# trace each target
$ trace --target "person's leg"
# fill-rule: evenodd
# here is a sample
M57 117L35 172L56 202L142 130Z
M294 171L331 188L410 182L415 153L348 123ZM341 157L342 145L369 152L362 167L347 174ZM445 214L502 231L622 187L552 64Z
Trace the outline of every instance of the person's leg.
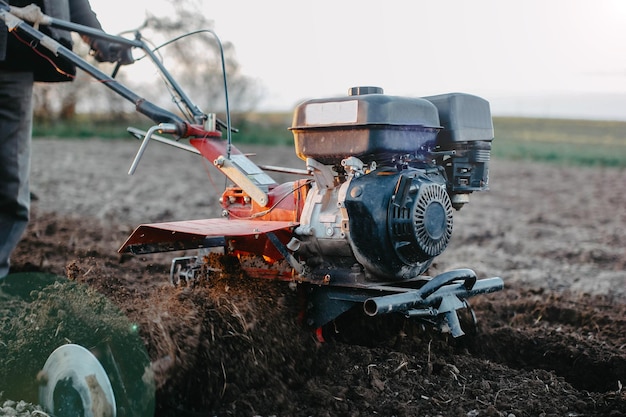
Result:
M29 221L30 201L29 181L30 167L30 155L32 128L32 103L33 75L27 72L12 72L0 71L0 277L5 277L9 273L10 256L23 234Z

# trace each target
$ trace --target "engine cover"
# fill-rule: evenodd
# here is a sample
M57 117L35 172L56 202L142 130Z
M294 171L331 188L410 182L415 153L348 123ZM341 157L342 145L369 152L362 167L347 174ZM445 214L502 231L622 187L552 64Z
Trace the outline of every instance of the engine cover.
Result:
M370 275L378 279L405 279L419 275L427 269L433 259L445 250L451 237L453 224L452 205L446 189L445 176L437 169L423 170L410 168L400 171L388 171L376 172L352 179L344 203L349 219L349 237L354 256Z

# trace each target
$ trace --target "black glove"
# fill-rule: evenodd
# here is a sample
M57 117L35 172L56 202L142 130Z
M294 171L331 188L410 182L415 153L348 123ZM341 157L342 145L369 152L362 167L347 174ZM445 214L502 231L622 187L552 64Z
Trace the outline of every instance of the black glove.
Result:
M132 64L134 60L132 56L130 47L128 46L110 42L102 39L93 39L90 43L92 56L99 62L119 62L119 64L124 65Z

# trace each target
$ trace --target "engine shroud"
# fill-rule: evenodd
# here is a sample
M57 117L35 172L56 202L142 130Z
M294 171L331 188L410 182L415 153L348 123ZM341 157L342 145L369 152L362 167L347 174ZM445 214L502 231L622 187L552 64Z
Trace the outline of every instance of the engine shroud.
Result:
M400 171L382 171L352 179L344 202L349 218L349 237L355 257L371 276L380 279L405 279L417 276L425 271L433 259L445 250L451 237L453 225L452 204L446 190L445 176L438 170L427 171L416 169L408 169Z

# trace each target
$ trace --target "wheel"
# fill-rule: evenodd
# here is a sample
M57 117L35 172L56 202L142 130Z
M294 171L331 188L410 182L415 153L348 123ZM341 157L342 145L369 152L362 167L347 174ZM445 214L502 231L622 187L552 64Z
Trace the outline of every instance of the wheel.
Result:
M113 303L86 285L70 281L65 278L43 273L21 273L9 275L0 282L0 342L0 367L3 373L0 383L0 392L4 392L3 398L41 404L47 412L54 416L109 417L153 416L155 389L150 360L137 328Z
M39 402L41 406L55 416L111 417L117 417L117 410L113 388L105 370L95 356L88 350L80 345L72 344L65 344L53 351L46 361L39 376L41 383L39 390Z

